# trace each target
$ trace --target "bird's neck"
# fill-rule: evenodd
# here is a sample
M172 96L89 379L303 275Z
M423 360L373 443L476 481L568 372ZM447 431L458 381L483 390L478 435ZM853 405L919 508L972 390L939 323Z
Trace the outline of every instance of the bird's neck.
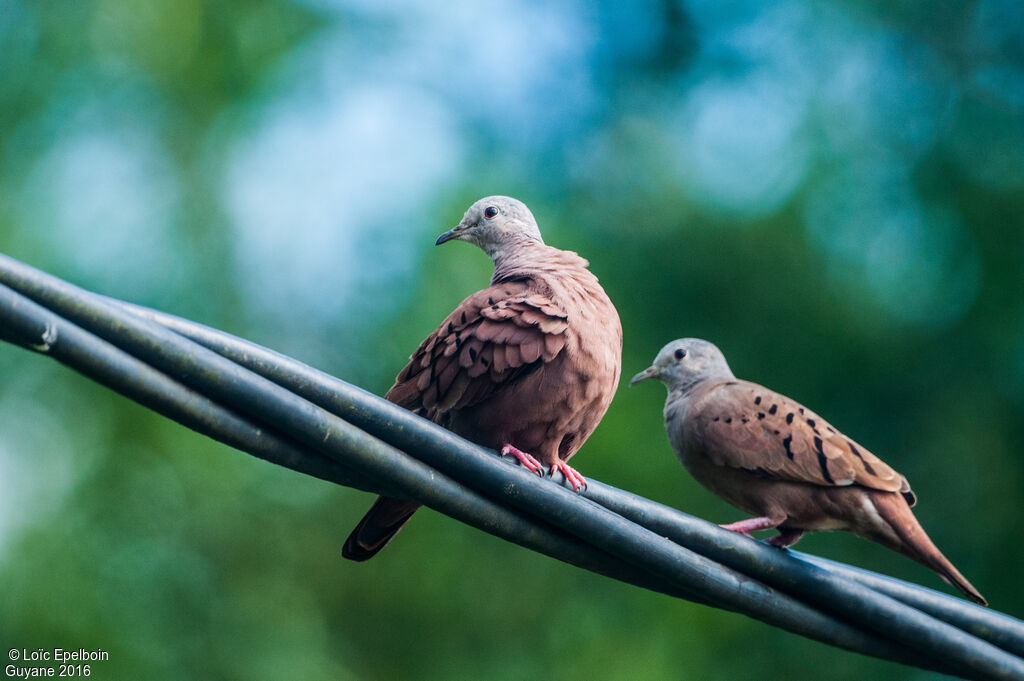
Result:
M670 399L682 399L691 397L697 393L705 386L709 386L713 383L719 383L724 381L735 380L735 377L730 373L723 372L718 375L713 376L701 375L694 375L675 377L672 381L669 387L669 395Z
M539 272L562 271L569 268L585 269L589 263L574 252L560 250L533 239L503 244L489 253L495 265L492 283L524 276Z
M675 400L682 399L690 396L704 380L700 378L685 378L674 381L669 388L669 400Z

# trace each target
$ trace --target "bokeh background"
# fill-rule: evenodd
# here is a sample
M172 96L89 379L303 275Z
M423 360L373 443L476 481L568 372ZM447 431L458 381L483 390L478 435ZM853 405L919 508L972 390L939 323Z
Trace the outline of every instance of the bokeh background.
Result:
M74 2L0 0L0 250L90 289L174 312L246 336L382 394L415 346L461 298L487 282L491 264L466 244L431 246L476 197L505 192L529 203L550 243L585 255L620 310L625 331L624 375L645 367L665 341L682 336L708 337L723 347L736 373L801 399L907 475L921 499L917 514L937 543L999 610L1023 616L1024 345L1024 5L1017 0L848 2L843 0L600 2L372 2L368 0L78 0ZM341 561L338 548L372 497L275 468L189 432L36 355L0 346L0 642L6 647L104 648L112 659L93 668L99 679L742 679L915 679L930 675L831 649L738 616L626 587L509 545L432 512L420 512L393 545L365 566ZM673 456L662 429L660 386L622 386L605 420L574 462L585 474L722 523L742 516L689 480ZM939 588L938 578L909 560L849 535L806 537L799 548Z

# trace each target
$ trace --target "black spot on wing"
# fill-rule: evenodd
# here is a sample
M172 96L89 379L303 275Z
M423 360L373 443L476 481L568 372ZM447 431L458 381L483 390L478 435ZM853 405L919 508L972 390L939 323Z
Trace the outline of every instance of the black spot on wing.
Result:
M790 433L783 441L783 445L786 452L787 456L790 460L794 460L794 455L791 449L792 437Z
M847 439L847 444L849 445L851 452L861 460L864 466L866 471L871 475L875 475L875 472L870 464L866 461L861 453L855 444L851 441Z
M787 424L791 424L792 423L794 418L794 414L791 412L787 414L786 418L786 422Z
M768 411L769 414L774 415L777 411L777 406L776 404L772 404Z
M830 484L834 484L834 481L829 472L827 466L827 458L823 451L823 443L820 437L814 437L814 445L817 451L819 466L825 480Z
M762 398L761 396L757 396L754 400L754 404L756 405L760 405L762 400Z

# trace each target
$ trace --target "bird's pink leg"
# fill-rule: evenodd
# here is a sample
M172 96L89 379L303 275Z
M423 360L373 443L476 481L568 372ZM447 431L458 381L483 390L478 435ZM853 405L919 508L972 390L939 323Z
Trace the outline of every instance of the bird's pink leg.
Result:
M513 456L524 466L532 472L539 475L543 475L543 466L537 459L530 454L523 452L511 444L505 444L500 451L500 456Z
M743 520L728 524L719 525L723 528L753 538L750 532L760 530L774 528L781 524L785 520L766 517L758 517Z
M787 548L797 543L803 534L803 530L780 529L778 535L768 538L766 543L779 548Z
M580 492L587 484L585 479L580 473L563 461L560 461L551 467L550 472L552 476L556 470L561 471L566 478L577 492Z

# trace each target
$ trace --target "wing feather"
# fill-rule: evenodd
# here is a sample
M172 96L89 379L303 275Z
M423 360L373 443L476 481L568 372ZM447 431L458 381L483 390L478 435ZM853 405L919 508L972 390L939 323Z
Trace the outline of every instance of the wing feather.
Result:
M554 360L566 347L568 326L566 313L548 297L530 290L530 281L513 281L485 289L465 299L418 348L387 394L387 399L413 410L424 410L425 415L436 421L447 410L466 407L487 399L496 387Z
M772 478L828 486L858 485L884 491L898 491L913 497L905 478L866 449L841 433L818 415L789 398L756 384L737 380L715 382L708 386L701 397L695 400L692 413L687 415L688 438L697 438L697 445L716 465L757 471Z

